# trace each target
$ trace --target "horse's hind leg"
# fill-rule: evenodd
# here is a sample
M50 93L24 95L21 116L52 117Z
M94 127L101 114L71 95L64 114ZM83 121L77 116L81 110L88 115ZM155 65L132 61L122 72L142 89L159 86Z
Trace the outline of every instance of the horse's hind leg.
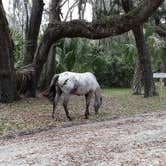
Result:
M55 110L59 100L62 93L61 89L58 87L56 87L56 96L54 97L53 104L53 108L52 117L54 120L55 116Z
M69 112L67 107L70 95L68 93L67 95L65 94L63 102L63 105L66 115L69 121L70 120L71 121L72 120L70 116L69 117Z
M85 117L87 120L90 113L89 112L90 101L92 96L92 92L90 92L86 94L85 93L86 105Z

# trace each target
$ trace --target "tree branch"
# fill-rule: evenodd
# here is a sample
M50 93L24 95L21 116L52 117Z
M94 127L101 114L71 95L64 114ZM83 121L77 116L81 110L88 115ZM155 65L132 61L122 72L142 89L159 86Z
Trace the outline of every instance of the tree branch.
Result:
M92 22L91 23L84 20L75 20L53 24L50 24L45 32L40 45L37 51L35 56L34 61L36 72L36 84L37 84L41 74L42 68L48 56L48 52L52 44L62 38L69 37L85 37L91 39L99 39L124 33L144 23L153 13L161 4L164 0L145 0L141 5L140 3L139 7L134 9L130 12L121 16L114 17L108 16L103 17L101 20L97 20Z
M98 39L102 38L116 35L124 33L134 28L135 27L140 25L144 23L153 13L164 0L145 0L145 2L141 4L138 8L133 9L132 11L127 13L122 16L116 16L116 18L111 16L106 16L104 17L100 20L94 21L90 23L85 21L86 20L74 20L53 25L53 24L48 27L48 31L51 33L52 39L53 40L57 40L61 38L68 37L85 37L91 39Z

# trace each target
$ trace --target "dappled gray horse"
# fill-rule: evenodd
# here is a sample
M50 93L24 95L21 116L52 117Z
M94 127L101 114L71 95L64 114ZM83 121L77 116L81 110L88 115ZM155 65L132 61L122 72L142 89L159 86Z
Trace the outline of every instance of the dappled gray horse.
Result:
M54 75L52 79L51 83L49 87L49 94L52 94L53 96L53 107L52 118L55 118L55 110L61 95L62 94L64 94L63 102L63 106L67 117L70 121L71 120L71 116L70 118L68 110L67 106L69 99L72 94L80 96L81 95L85 95L86 102L86 106L85 117L87 120L89 113L89 107L91 98L95 93L95 101L94 103L95 113L97 113L102 103L102 98L100 92L100 87L97 81L95 76L91 73L90 72L82 73L66 72L62 72L64 73L56 74Z

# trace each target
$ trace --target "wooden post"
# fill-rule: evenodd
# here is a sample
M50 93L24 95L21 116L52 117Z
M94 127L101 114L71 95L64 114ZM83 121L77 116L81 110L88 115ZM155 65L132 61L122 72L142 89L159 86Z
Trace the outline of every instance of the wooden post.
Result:
M160 78L160 95L159 93L160 97L160 102L162 98L162 93L163 89L162 84L163 80L164 79Z
M159 78L160 80L160 95L159 93L160 101L161 101L163 94L163 79L166 78L166 73L153 73L153 78Z

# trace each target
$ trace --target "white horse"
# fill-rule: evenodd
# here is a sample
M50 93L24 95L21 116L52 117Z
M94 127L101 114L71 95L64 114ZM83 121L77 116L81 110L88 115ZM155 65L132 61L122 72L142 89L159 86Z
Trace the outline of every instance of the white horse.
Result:
M72 94L80 96L81 95L85 95L86 103L86 105L85 118L88 119L89 111L89 107L91 98L94 93L95 95L95 101L94 103L95 113L97 113L102 103L102 98L100 92L100 87L97 81L95 76L91 73L90 72L82 73L67 72L69 71L58 74L55 74L52 79L51 83L49 87L49 94L53 95L53 107L52 118L55 118L55 110L61 95L62 94L64 94L63 105L66 115L69 120L71 120L71 118L69 115L68 109L67 106L69 99Z

